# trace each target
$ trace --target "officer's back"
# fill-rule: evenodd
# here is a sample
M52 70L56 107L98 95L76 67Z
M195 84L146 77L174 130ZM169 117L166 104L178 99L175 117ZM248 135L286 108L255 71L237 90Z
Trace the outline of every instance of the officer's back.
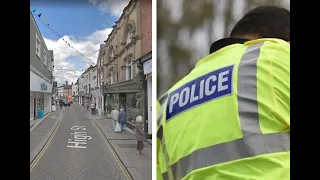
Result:
M186 76L172 87L160 102L161 106L159 113L158 132L157 136L160 140L158 144L162 152L158 152L158 157L166 160L159 160L161 173L164 178L185 179L257 179L261 180L290 179L290 94L290 48L288 42L290 35L290 13L286 10L274 7L262 7L251 11L238 22L231 33L232 38L223 39L212 44L209 55L198 62L195 68ZM277 17L277 21L273 20Z

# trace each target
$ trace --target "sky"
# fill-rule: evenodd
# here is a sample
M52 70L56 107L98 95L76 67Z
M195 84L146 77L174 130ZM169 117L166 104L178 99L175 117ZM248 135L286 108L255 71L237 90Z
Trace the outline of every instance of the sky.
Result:
M59 86L68 81L69 84L74 83L84 70L92 64L95 64L97 60L100 44L103 44L111 31L115 21L118 20L122 13L123 8L128 4L129 0L48 0L30 0L31 10L35 10L34 17L48 49L54 51L54 64L55 68L54 75ZM46 23L42 22L43 18L46 18ZM74 48L69 47L68 42ZM41 13L40 19L37 17ZM86 58L81 55L82 53Z

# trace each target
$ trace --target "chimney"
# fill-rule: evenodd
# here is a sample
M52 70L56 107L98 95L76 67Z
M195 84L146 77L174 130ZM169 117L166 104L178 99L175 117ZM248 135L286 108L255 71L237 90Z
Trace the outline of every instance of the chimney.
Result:
M68 81L66 81L65 84L68 85Z

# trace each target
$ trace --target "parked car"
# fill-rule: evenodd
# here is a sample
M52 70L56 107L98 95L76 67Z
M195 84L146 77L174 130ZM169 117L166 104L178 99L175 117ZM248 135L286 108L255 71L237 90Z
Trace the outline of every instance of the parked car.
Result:
M63 100L64 105L66 106L70 106L71 104L71 103L65 100L64 102Z

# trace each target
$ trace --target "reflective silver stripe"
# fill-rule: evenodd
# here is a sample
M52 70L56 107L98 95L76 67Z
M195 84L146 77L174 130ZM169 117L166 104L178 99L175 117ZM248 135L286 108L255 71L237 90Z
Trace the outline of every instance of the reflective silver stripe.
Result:
M260 54L260 50L263 44L264 43L259 43L248 47L243 55L238 68L238 107L239 117L241 125L241 129L244 137L252 133L258 134L262 134L260 129L259 122L258 106L257 97L257 76L256 78L257 70L257 60Z
M168 96L168 92L167 92L159 98L159 103L161 107L160 108L159 113L158 111L157 123L158 127L160 126L162 117L163 117L163 111L164 107L163 105L165 101L166 101Z
M158 113L157 122L157 126L160 127L162 118L163 116L163 111L164 107L162 106L161 106Z
M264 154L290 151L290 136L289 132L285 132L268 134L262 134L259 124L259 119L257 97L257 81L256 77L257 71L257 60L260 54L260 49L264 43L260 43L248 47L243 56L239 65L238 72L238 94L239 118L241 125L241 129L243 133L243 138L229 142L223 143L197 150L182 158L171 166L173 175L175 179L181 179L193 171L197 169L232 161ZM162 174L165 178L166 173Z
M233 141L220 144L197 150L193 152L189 155L181 159L176 163L172 165L172 171L175 176L175 179L181 179L187 175L194 170L227 162L255 156L269 153L284 152L290 150L290 135L286 132L281 133L269 134L262 135L252 134L238 140Z
M168 155L166 146L165 141L165 139L162 135L161 141L162 145L162 149L164 154L166 165L167 171L165 177L163 174L163 178L167 178L169 180L173 180L173 171L171 166L170 165L170 160L169 155Z

